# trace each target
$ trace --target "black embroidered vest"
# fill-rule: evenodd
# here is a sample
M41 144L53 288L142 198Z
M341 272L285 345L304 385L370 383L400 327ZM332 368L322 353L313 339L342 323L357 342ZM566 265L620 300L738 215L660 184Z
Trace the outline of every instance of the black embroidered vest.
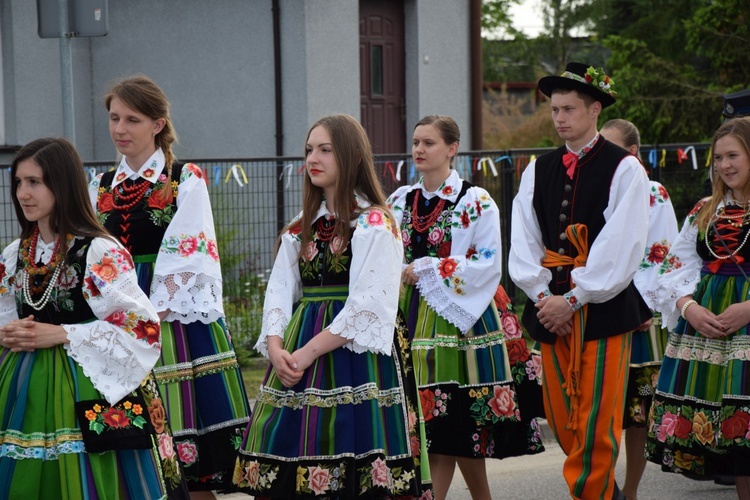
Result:
M97 211L107 231L121 241L133 256L154 255L158 253L168 222L162 214L173 214L177 209L176 204L177 196L175 195L169 204L162 207L158 200L150 198L154 189L149 189L145 194L142 201L125 211L120 211L113 208L104 213L100 195ZM112 183L116 170L103 173L99 187L106 193L112 193ZM172 167L171 182L179 184L180 177L184 164L175 162ZM165 176L167 172L166 165L162 172Z
M407 230L408 246L405 250L406 262L410 263L419 258L427 256L443 258L451 256L452 238L452 215L454 207L466 194L469 188L474 186L463 179L461 189L454 203L446 199L441 214L434 225L430 227L424 232L420 232L411 224L415 215L425 217L433 212L442 199L438 196L434 196L429 200L420 195L420 202L417 208L417 214L413 214L413 204L414 198L420 189L410 191L406 196L403 219L401 225L402 233ZM442 231L442 238L432 239L430 234L436 227Z
M92 238L74 239L72 247L68 251L65 266L47 304L38 312L22 300L22 295L19 288L16 294L16 306L20 318L24 318L31 314L40 322L57 325L62 324L80 324L95 319L95 315L84 298L82 293L84 282L87 255ZM17 267L16 282L22 284L23 265L19 248ZM32 295L33 302L39 300L41 296Z
M533 204L541 229L543 242L546 248L573 257L577 256L577 251L565 237L565 230L570 224L583 223L588 227L588 244L590 249L605 224L604 212L609 202L609 192L612 180L619 164L628 152L600 137L592 149L583 157L575 171L573 179L569 179L561 158L567 151L565 146L539 157L535 165L535 180ZM584 340L594 340L625 333L635 329L652 316L650 311L632 282L625 289L609 301L602 303L589 303L587 321ZM533 339L546 343L554 343L558 336L548 331L539 323L533 301L529 299L524 310L522 322ZM570 276L573 266L551 267L552 277L549 287L552 294L562 295L571 289Z

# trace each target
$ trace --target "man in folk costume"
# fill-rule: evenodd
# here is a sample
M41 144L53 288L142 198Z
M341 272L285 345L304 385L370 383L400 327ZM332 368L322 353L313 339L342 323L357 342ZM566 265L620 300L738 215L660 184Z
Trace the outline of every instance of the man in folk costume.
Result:
M632 282L646 246L649 203L646 172L634 155L602 138L597 130L597 119L602 109L615 103L614 82L600 69L570 62L562 76L546 76L539 81L538 89L551 99L552 119L565 146L541 156L527 166L513 204L509 274L529 298L521 320L531 336L541 344L545 413L557 440L567 456L562 470L573 499L624 498L613 480L621 435L632 331L650 319L651 313Z

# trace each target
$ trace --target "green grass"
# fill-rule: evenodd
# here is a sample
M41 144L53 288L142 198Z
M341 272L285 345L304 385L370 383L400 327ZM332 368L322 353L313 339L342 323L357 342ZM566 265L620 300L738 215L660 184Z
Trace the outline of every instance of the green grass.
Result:
M254 358L255 362L247 365L241 366L241 372L248 399L254 399L257 397L259 386L265 376L268 359L264 358Z

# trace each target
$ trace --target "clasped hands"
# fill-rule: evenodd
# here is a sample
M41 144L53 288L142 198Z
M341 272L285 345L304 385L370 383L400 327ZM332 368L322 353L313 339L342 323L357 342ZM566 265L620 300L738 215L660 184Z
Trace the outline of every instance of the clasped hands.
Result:
M67 342L67 333L62 326L39 322L35 321L33 314L27 317L22 319L13 320L0 328L0 346L10 349L12 353L26 351L31 352L36 349L47 348L62 344Z
M534 305L538 309L537 316L541 324L549 331L561 337L568 335L572 332L573 320L573 316L574 312L565 298L559 295L552 295L543 298ZM652 319L649 319L639 326L638 330L646 330L652 325Z
M295 385L300 381L305 369L311 365L314 359L309 357L304 347L298 349L292 353L286 350L281 345L269 345L269 358L274 368L279 379L285 387L291 387Z
M728 307L718 316L698 303L691 304L685 311L685 318L695 330L705 337L710 338L721 338L746 326L750 323L750 307L746 302L733 304Z
M573 310L563 296L559 295L551 295L540 300L534 305L538 309L537 317L544 328L553 333L561 337L571 334L573 323Z

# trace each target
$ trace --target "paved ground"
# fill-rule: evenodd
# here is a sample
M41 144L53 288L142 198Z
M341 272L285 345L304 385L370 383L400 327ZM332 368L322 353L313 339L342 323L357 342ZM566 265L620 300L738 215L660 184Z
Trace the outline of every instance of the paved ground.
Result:
M497 500L565 500L569 498L561 473L564 454L552 437L546 422L543 422L542 429L545 439L546 451L538 455L500 460L491 460L487 462L488 476L493 497ZM648 463L640 486L638 500L688 500L695 499L728 500L737 498L735 487L717 485L712 482L700 482L687 479L679 475L661 472L659 467L654 464ZM471 498L460 472L456 470L448 498L452 500L467 500ZM625 476L624 449L616 469L617 477L621 483ZM248 495L236 494L219 495L218 500L232 500L251 499Z

